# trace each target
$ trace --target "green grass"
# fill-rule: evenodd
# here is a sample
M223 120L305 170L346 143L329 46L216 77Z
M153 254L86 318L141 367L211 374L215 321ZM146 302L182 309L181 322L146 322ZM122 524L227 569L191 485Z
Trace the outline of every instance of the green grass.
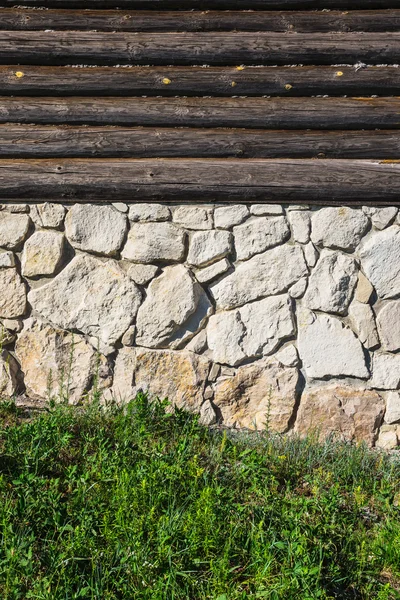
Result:
M88 599L164 600L323 599L372 599L385 600L400 598L400 459L332 440L321 445L311 438L305 440L209 430L200 426L195 418L183 412L167 413L163 402L150 403L143 394L123 410L112 406L106 412L95 405L81 410L61 405L29 420L22 418L11 402L0 409L0 599L5 600L59 600Z

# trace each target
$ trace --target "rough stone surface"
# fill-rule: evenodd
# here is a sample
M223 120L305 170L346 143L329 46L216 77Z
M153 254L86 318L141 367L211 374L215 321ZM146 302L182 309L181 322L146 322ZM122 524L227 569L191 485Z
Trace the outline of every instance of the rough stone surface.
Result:
M229 206L217 207L214 212L214 223L216 228L227 229L240 224L247 218L249 214L249 210L247 206L243 205L227 205Z
M43 204L33 205L30 211L30 215L33 221L38 227L59 229L63 223L66 212L66 210L64 206L60 204L50 203L45 203Z
M275 359L280 363L285 366L290 367L294 367L298 366L300 362L296 346L292 344L286 346L281 350L275 354Z
M297 369L284 367L272 360L264 360L238 368L236 375L217 381L215 388L214 403L220 411L225 425L229 426L259 430L266 429L273 432L284 433L288 428L296 405L299 376Z
M141 293L135 284L120 268L116 262L111 260L104 262L97 258L87 255L81 255L75 257L63 271L51 282L37 289L31 290L29 294L29 301L34 309L54 325L66 329L76 330L84 333L97 341L100 351L107 354L113 351L115 344L132 323L138 310L141 298Z
M398 428L394 427L387 430L385 426L383 426L380 431L378 439L375 446L383 450L391 450L395 449L398 445L399 441L398 434Z
M374 313L369 305L354 300L350 306L349 312L350 322L353 330L361 342L366 348L371 349L379 346L379 339L375 323Z
M199 421L202 425L207 426L211 426L217 422L217 417L213 406L210 400L206 400L203 404L200 409L200 416Z
M288 213L288 217L294 241L299 243L306 244L310 241L311 224L310 215L308 211L291 211Z
M71 245L78 249L108 256L115 256L121 248L125 237L127 226L127 220L125 215L113 208L105 205L75 204L69 211L65 220L65 227L66 235Z
M176 208L173 213L173 222L178 224L188 229L201 230L205 230L212 229L213 225L213 211L211 208L203 207L196 207L183 205Z
M269 250L262 254L257 255L245 262L238 265L233 273L229 274L221 280L210 286L210 290L219 308L228 309L239 306L256 299L284 292L308 272L303 253L300 247L288 245L283 246Z
M304 253L307 264L310 268L313 268L316 264L318 260L319 256L319 254L312 242L309 242L308 244L304 246Z
M357 286L355 294L355 299L359 302L367 304L369 301L374 290L373 287L369 281L361 271L359 271L358 280Z
M0 255L0 268L11 268L16 266L15 256L12 252L8 251L6 252L1 252Z
M363 211L366 215L370 217L373 226L380 230L386 228L394 219L398 211L397 207L385 207L381 208L373 207L363 207Z
M204 283L212 280L226 272L231 266L228 260L225 258L207 267L200 269L196 269L194 272L196 278L200 283Z
M304 294L307 288L308 284L308 279L307 277L303 277L292 286L289 289L289 294L292 298L297 299L301 298Z
M129 268L127 273L130 278L136 283L140 285L146 285L151 280L155 277L159 270L159 266L148 264L142 264L132 264Z
M140 203L129 206L129 219L134 222L138 221L153 222L166 221L170 220L171 216L170 210L167 206L159 204L141 203Z
M190 240L187 262L192 265L198 267L203 267L219 260L226 256L230 253L232 244L232 235L230 232L221 230L214 230L212 231L202 231L194 233Z
M381 353L374 353L372 360L372 377L369 385L373 388L387 390L397 390L400 386L400 355L387 354Z
M194 335L212 310L211 304L201 286L196 282L188 269L182 265L166 267L161 275L151 281L149 286L147 296L139 310L137 318L137 336L136 341L137 345L151 348L176 347L180 344Z
M319 379L329 377L344 376L362 378L368 378L369 374L367 369L361 344L352 331L336 318L331 316L313 313L303 308L298 315L298 343L299 353L308 377Z
M256 254L283 243L289 237L290 233L289 227L285 217L261 217L256 220L234 227L233 231L234 235L237 260L245 260L250 258Z
M386 402L385 423L390 424L396 423L400 422L400 393L396 391L391 391L387 393Z
M61 232L49 231L37 231L28 239L24 246L21 262L22 275L26 277L49 276L55 274L62 262L64 247L64 236Z
M387 351L396 351L400 349L400 301L397 300L386 303L378 313L377 316L377 324L382 348Z
M15 319L21 317L25 314L27 306L27 294L25 285L20 276L15 268L2 268L0 271L0 318L7 319Z
M335 383L329 386L306 389L302 396L297 415L295 430L298 434L303 436L313 431L324 438L334 435L344 440L365 441L370 445L374 444L384 412L384 402L380 395L374 391Z
M396 225L379 232L375 232L361 245L359 253L363 270L369 280L376 290L379 297L383 299L394 297L400 293L400 228Z
M313 213L311 239L315 244L335 249L354 250L368 229L369 221L362 211L346 207L327 207Z
M250 206L250 210L251 214L259 216L264 215L282 215L284 211L282 206L277 204L255 204Z
M345 314L350 303L357 281L357 266L356 262L353 258L338 252L323 251L317 265L310 276L308 288L304 297L304 305L313 310L319 310L339 314Z
M10 250L19 249L21 245L25 240L27 238L31 222L29 216L25 214L17 214L6 212L0 212L0 247Z
M19 365L12 355L6 350L2 349L0 353L0 399L6 399L11 397L19 391L20 391L19 378Z
M185 232L171 223L133 223L128 234L127 241L122 252L122 257L135 262L151 263L159 261L166 262L177 262L183 259L185 252Z

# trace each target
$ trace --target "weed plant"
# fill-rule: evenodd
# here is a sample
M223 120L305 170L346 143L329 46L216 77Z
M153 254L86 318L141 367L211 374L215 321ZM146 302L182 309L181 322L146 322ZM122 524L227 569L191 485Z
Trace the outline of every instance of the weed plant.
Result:
M32 419L22 419L13 403L3 404L0 413L0 599L4 600L206 600L282 599L289 600L367 599L388 600L400 598L400 463L398 458L334 440L321 443L311 436L307 439L232 432L201 427L196 418L180 410L168 411L166 402L149 402L145 395L140 395L124 408L112 406L105 409L96 404L80 409L61 404Z

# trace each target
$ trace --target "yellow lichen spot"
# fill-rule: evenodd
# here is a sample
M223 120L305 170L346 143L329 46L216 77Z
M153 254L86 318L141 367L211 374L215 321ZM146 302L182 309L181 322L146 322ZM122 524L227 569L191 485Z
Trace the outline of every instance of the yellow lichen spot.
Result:
M162 84L169 85L171 82L172 81L168 78L163 78L162 82L164 83Z
M343 76L343 72L341 71L337 71L336 74L336 76L340 77Z
M234 87L238 84L234 81L232 81L231 84L232 87Z
M245 69L246 68L242 65L238 66L235 68L239 71L241 71Z
M24 77L24 72L20 71L17 71L15 74L15 75L17 78L21 78Z
M291 84L287 84L284 86L286 90L291 90L293 86Z

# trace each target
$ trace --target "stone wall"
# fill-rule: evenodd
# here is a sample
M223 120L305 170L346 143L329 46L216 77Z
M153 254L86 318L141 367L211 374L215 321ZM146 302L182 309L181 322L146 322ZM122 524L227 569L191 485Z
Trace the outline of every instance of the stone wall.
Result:
M317 207L266 205L128 205L118 203L106 205L6 205L0 212L0 318L2 325L2 357L0 387L1 395L24 394L33 401L63 396L76 403L95 390L124 402L142 388L201 414L203 423L223 422L226 426L268 428L281 433L293 431L301 433L317 428L325 435L335 431L347 439L362 440L384 447L394 447L400 437L400 243L400 220L395 207L379 208Z

